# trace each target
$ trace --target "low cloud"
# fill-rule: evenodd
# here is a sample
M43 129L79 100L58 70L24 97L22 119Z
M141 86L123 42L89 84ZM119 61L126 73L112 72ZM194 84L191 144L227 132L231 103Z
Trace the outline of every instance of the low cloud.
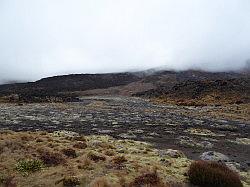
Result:
M246 0L191 0L187 1L179 0L125 0L99 0L93 1L69 0L43 0L37 1L29 0L17 1L1 0L0 5L0 80L34 80L48 76L71 73L91 73L112 72L161 67L182 70L190 68L197 68L212 71L219 71L234 70L242 68L250 57L250 19L250 1Z

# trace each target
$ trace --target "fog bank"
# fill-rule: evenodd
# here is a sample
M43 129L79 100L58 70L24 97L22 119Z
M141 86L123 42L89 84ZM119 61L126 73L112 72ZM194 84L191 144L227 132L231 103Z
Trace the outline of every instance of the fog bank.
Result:
M0 0L0 81L7 80L36 80L48 76L72 73L94 73L138 70L159 67L181 70L196 68L211 71L219 71L236 70L242 68L250 57L250 0L190 0L186 1L180 0L97 0L93 1L81 0L21 0Z

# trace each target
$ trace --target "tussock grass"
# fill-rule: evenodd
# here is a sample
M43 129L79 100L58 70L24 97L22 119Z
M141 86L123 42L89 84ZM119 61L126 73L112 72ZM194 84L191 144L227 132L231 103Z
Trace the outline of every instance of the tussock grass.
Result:
M139 187L143 186L156 187L169 187L168 185L164 183L157 173L156 171L152 172L148 172L136 177L128 186L131 187Z
M218 163L219 162L205 161L196 161L191 164L191 165L188 172L189 179L191 183L195 185L199 185L205 187L210 187L214 186L219 187L243 187L238 174L231 170L224 164Z
M192 161L187 158L176 158L164 157L159 155L159 150L153 148L152 145L143 142L128 140L117 140L108 136L79 136L73 133L55 133L57 134L42 132L22 132L0 131L0 186L27 186L55 186L56 183L59 186L72 186L80 184L80 186L86 185L92 187L127 187L139 185L150 187L169 187L168 183L176 182L177 184L188 183L187 171ZM71 139L69 135L75 135ZM166 166L166 162L171 163ZM28 172L28 176L23 174Z
M55 166L65 163L66 161L62 154L57 152L53 152L44 150L45 151L41 151L40 154L40 158L46 166Z

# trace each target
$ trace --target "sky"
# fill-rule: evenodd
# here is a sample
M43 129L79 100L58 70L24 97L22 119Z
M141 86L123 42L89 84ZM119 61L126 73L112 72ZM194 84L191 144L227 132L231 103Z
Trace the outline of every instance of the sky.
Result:
M0 0L0 82L12 80L36 80L44 77L62 74L79 73L93 73L131 71L162 67L160 68L182 70L194 68L212 71L220 71L235 70L244 67L245 63L250 57L250 0L244 0L21 0Z

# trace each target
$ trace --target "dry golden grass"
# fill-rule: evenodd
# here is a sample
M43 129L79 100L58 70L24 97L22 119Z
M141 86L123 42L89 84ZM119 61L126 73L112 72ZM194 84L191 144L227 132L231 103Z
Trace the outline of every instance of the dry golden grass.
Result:
M129 140L116 140L108 136L90 136L77 138L77 136L69 138L68 135L42 132L22 132L0 131L0 186L5 186L12 187L18 186L22 187L43 186L56 186L60 187L80 184L80 186L103 187L128 187L138 185L156 187L166 187L168 182L175 182L184 183L188 181L185 175L192 160L185 158L171 158L166 156L163 160L168 160L170 164L166 165L161 161L163 158L158 155L158 150L154 149L150 144ZM17 169L17 162L31 160L26 167L26 162L22 162L21 169ZM83 149L74 146L80 142L85 143ZM41 161L43 165L36 165ZM27 170L26 176L22 172Z

